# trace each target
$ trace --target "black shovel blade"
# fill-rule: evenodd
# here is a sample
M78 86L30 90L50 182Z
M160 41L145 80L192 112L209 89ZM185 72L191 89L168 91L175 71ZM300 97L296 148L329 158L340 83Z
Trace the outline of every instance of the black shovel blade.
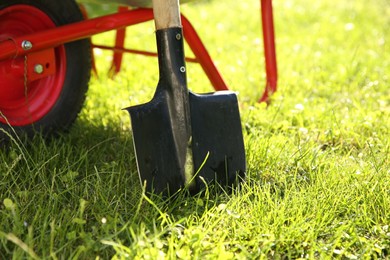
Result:
M224 187L230 187L235 185L237 181L242 180L245 176L246 169L245 152L242 130L237 97L235 93L231 91L222 91L211 94L205 94L201 95L189 93L192 134L192 146L194 169L198 174L195 178L197 191L202 189L206 183L214 182L215 181Z
M183 122L172 122L172 110L169 105L168 96L164 92L160 92L154 97L152 101L143 105L127 108L130 114L131 118L134 146L135 147L138 171L142 186L146 181L146 191L158 194L171 195L185 185L185 169L186 153L188 142L190 138L186 132L179 129L171 129L178 125L183 125Z
M183 47L182 28L169 28L156 31L156 35L159 63L159 70L160 76L154 97L150 102L141 105L130 107L126 109L130 114L132 126L132 130L137 162L138 171L142 186L146 181L146 191L166 195L172 195L185 185L186 179L186 174L191 175L192 167L191 158L191 149L189 149L189 144L191 137L190 113L188 91L186 83L185 66Z
M246 170L245 153L237 97L233 92L218 92L214 94L198 95L189 93L186 82L182 32L181 28L169 28L156 31L160 75L158 85L153 99L148 103L127 108L130 114L139 175L142 183L146 182L146 191L166 195L172 195L186 185L192 193L202 190L205 182L216 181L223 186L233 186L237 179L243 179ZM194 175L199 168L198 174Z

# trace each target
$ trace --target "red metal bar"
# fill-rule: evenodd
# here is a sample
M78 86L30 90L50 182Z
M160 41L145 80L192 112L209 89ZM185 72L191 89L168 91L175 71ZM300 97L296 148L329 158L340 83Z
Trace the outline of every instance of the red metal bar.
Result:
M124 27L148 21L153 19L153 10L145 7L133 10L125 11L79 22L11 39L0 42L0 60L21 56L48 48L52 48L65 43L81 39L90 37L96 34L112 30L118 30ZM277 69L273 17L272 0L261 0L261 10L263 34L267 81L264 93L259 101L268 101L269 96L277 90ZM185 16L181 16L183 26L184 36L195 57L192 61L198 61L209 79L211 83L216 90L228 90L227 86L212 60L200 38L192 25ZM113 49L122 52L130 52L155 56L151 53L124 49L119 46ZM32 43L32 48L27 50L22 48L22 41L28 41Z
M275 45L275 39L274 28L273 15L272 0L261 0L261 9L262 25L263 33L264 51L266 70L266 86L262 96L258 102L268 102L269 96L277 90L277 65Z
M128 53L141 55L153 57L158 57L158 54L155 52L145 51L132 49L115 47L106 46L106 45L93 44L92 47L95 48L106 50L110 50L119 53ZM198 63L200 62L195 58L185 57L185 59L187 62Z
M116 52L114 51L112 64L110 70L111 71L113 72L112 75L113 76L120 72L122 63L123 56L123 52ZM115 48L123 48L124 46L125 39L126 33L126 28L121 28L116 31L115 44ZM126 6L120 6L119 5L118 10L119 13L128 11L130 9Z
M181 19L183 27L184 36L189 46L209 79L215 90L228 90L227 86L215 65L201 40L194 28L187 18L183 15L181 15Z
M26 74L28 83L32 82L39 79L47 77L56 73L56 62L54 50L52 47L51 49L47 49L37 52L30 53L27 57L26 62L27 70ZM36 73L36 68L34 68L38 65L40 65L42 69L40 73Z
M75 23L66 25L51 29L0 42L0 60L12 57L21 56L34 51L38 51L47 48L52 48L59 45L76 40L90 37L96 34L148 21L153 19L153 14L152 9L147 9L141 8L120 13L113 14L100 17ZM31 42L33 47L30 49L26 50L22 48L22 42L26 40Z
M98 77L98 73L96 65L95 58L93 54L93 48L91 48L91 64L93 73ZM84 19L86 20L90 18L89 17L86 9L84 5L83 4L79 4L80 9ZM93 39L89 38L89 42L91 45L92 47L92 40Z

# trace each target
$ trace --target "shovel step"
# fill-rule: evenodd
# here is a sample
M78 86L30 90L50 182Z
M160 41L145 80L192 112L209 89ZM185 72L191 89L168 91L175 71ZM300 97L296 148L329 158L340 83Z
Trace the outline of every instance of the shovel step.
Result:
M204 187L205 183L216 182L225 187L233 186L236 182L244 178L246 169L245 152L237 97L235 93L230 91L222 91L212 94L199 95L190 93L191 127L192 125L192 144L194 167L198 174L196 177L196 186L197 192Z

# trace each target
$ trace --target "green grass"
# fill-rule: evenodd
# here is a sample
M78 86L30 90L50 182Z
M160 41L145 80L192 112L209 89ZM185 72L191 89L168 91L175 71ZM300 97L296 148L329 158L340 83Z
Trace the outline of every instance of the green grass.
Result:
M218 1L206 1L182 6L182 10L196 27L229 86L239 93L248 169L246 182L230 195L210 186L203 195L188 197L183 193L172 203L156 196L148 197L142 194L136 170L129 118L122 108L148 101L153 95L158 77L156 59L133 55L126 55L123 71L113 80L104 75L109 66L110 52L103 52L96 57L100 77L92 79L86 105L70 132L48 143L37 136L27 147L15 141L9 149L0 151L0 259L42 258L65 259L119 258L140 259L187 259L338 258L343 259L388 258L390 254L390 144L389 139L390 115L390 4L388 0L322 1L295 0L274 2L279 70L279 89L268 108L256 102L265 83L258 0L239 1L227 0L222 4ZM129 28L127 42L132 46L154 50L154 33L153 22ZM197 64L188 64L188 86L195 92L211 91L210 84ZM96 42L112 42L112 32L95 37Z

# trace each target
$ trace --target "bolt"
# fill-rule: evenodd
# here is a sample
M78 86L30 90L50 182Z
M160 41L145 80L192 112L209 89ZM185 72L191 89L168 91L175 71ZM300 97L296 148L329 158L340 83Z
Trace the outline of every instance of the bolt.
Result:
M179 33L177 34L176 35L176 39L179 40L181 39L181 34Z
M27 40L25 40L21 43L21 47L24 49L22 50L30 50L33 46L31 42Z
M42 65L40 64L36 64L34 67L34 72L38 74L42 74L44 69Z
M180 70L183 74L186 70L186 69L183 65L181 68L180 66Z

